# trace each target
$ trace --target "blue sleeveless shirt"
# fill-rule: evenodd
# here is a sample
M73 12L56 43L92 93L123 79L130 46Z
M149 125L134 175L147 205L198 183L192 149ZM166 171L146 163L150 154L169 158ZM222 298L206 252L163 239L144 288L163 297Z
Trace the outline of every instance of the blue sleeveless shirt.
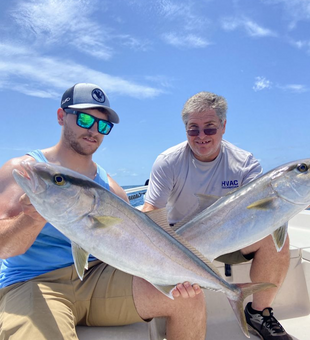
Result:
M49 223L46 223L42 230L32 245L24 254L15 256L2 261L0 275L0 288L19 282L27 281L42 274L74 264L71 249L71 243L69 239L61 233ZM97 174L94 181L109 190L110 190L106 171L97 164ZM43 154L39 149L28 153L31 156L38 162L48 162ZM93 261L97 259L90 255L89 257L89 261Z

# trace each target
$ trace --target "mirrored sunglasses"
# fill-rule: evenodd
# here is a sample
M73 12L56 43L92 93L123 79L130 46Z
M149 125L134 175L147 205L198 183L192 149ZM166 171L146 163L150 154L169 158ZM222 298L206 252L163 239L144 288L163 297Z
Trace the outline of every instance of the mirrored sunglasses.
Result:
M86 129L90 129L97 121L97 126L98 132L104 135L108 135L111 131L114 125L114 124L108 121L101 119L100 119L89 114L84 112L72 110L70 109L64 109L64 111L68 114L74 114L77 116L76 123L79 127Z
M215 135L217 132L218 128L206 128L201 131L203 131L205 135ZM200 131L199 129L189 129L188 131L187 129L187 134L192 137L197 136L199 135Z

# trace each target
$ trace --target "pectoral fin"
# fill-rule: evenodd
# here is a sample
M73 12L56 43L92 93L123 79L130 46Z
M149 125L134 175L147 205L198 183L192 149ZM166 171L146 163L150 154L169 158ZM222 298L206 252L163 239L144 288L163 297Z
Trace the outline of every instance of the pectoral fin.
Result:
M76 270L80 280L83 280L84 274L84 269L88 269L88 261L89 253L79 246L79 245L74 242L72 242L72 250L73 258Z
M172 294L172 292L176 286L174 285L170 285L166 286L153 284L153 286L161 292L168 297L173 300L174 298Z
M285 243L288 232L288 223L287 223L283 226L282 226L273 232L272 236L277 250L278 252L281 251Z
M255 209L266 210L273 209L274 207L274 202L275 198L271 197L272 198L267 198L259 200L253 203L248 206L247 205L247 209Z
M120 223L122 220L121 218L110 216L95 216L92 218L96 221L95 226L97 228L103 227L101 228L111 227L115 225Z

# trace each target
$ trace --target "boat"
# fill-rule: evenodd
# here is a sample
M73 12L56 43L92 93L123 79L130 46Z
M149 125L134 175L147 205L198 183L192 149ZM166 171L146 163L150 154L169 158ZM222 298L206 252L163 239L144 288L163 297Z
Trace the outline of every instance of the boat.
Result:
M294 340L310 340L310 210L304 210L289 221L290 253L290 267L286 278L272 306L274 310L274 314ZM246 339L239 325L225 294L205 289L204 290L208 314L206 340L237 340ZM130 325L114 327L89 327L77 326L77 333L80 340L165 340L165 318L157 318L148 323L139 323ZM225 264L215 261L214 263L222 275L227 281L235 283L250 282L249 272L250 268L250 262L240 264L231 266L231 270L227 271ZM125 190L131 202L135 207L140 203L143 196L146 191L147 187L143 186ZM251 296L245 299L244 305L251 300ZM258 337L250 334L251 339L259 339ZM141 195L135 196L141 189ZM133 201L139 199L139 201Z

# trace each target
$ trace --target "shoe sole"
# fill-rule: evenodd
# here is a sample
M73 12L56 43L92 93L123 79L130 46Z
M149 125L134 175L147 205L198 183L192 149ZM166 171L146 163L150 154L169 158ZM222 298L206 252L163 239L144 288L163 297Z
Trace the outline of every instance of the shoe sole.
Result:
M262 340L264 340L263 336L254 328L250 325L248 323L247 327L248 325L248 329L250 333L256 336L257 336Z

